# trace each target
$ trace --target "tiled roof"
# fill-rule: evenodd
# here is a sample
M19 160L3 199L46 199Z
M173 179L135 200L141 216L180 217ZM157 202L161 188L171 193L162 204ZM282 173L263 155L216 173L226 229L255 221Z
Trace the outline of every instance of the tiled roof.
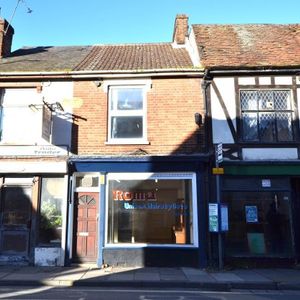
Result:
M277 25L273 24L258 24L250 25L192 25L195 36L200 56L202 66L210 68L257 67L293 67L300 66L300 24Z
M171 43L158 43L156 44L139 44L94 46L90 53L76 69L77 70L104 71L136 71L134 72L149 70L153 71L158 70L180 70L193 68L192 62L186 49L184 48L174 48Z
M0 59L0 73L3 72L52 72L71 71L82 61L84 57L88 54L92 47L90 46L78 46L56 47L52 47L47 47L23 48L14 52L8 57Z

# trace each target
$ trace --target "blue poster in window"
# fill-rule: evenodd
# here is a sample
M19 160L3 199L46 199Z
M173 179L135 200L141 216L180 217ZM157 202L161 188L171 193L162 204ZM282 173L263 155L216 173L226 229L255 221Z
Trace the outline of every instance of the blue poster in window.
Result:
M257 206L245 206L246 220L247 223L257 223L258 221L258 213Z

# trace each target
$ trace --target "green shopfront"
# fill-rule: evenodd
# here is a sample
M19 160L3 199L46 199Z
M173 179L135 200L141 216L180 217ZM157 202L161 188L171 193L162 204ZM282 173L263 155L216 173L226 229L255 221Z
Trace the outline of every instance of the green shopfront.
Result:
M224 163L225 174L222 178L222 202L228 204L229 218L229 231L224 234L225 254L225 259L230 262L243 261L252 261L258 263L267 263L294 262L299 259L300 233L300 165L281 163L259 164L228 164Z

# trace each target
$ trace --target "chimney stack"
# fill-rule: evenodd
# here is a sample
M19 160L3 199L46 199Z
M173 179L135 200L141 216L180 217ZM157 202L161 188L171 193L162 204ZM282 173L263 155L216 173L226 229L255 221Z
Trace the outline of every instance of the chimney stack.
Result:
M178 45L184 45L185 43L185 39L188 35L188 16L184 14L178 14L176 17L174 27L173 38L173 42L177 44Z
M0 58L7 56L9 56L11 52L12 40L13 40L14 30L12 26L4 19L0 19Z

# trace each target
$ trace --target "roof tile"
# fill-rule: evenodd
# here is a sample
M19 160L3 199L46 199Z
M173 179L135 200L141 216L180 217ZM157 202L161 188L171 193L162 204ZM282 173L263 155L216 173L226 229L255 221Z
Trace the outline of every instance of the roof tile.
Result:
M213 68L220 67L228 68L235 67L291 67L300 66L300 24L274 25L276 24L248 24L244 25L192 25L200 55L200 59L203 66Z

